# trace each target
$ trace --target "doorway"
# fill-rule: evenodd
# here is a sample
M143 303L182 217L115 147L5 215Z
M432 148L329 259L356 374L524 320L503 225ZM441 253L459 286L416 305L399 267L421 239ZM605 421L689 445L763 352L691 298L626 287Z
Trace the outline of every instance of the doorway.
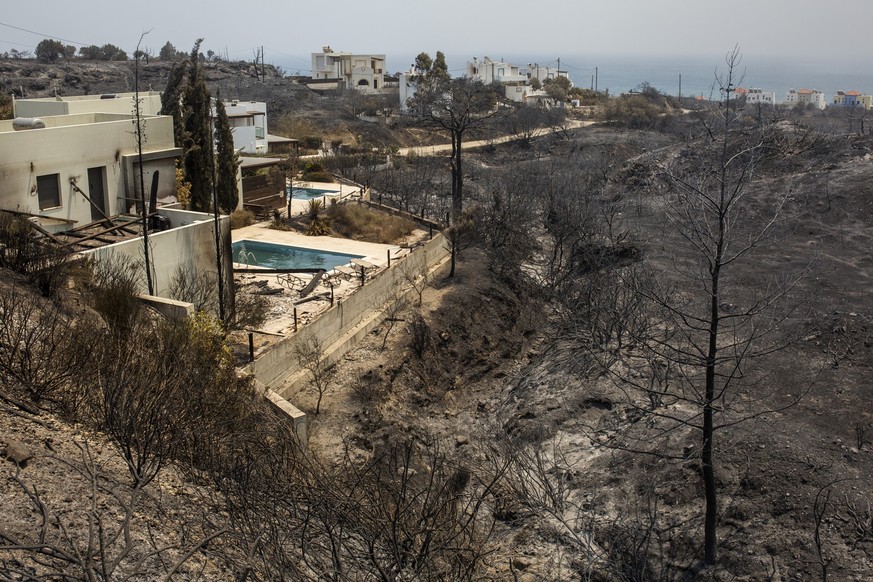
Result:
M108 217L106 208L105 183L105 166L88 168L89 195L91 202L91 215L92 221L96 221L103 220Z

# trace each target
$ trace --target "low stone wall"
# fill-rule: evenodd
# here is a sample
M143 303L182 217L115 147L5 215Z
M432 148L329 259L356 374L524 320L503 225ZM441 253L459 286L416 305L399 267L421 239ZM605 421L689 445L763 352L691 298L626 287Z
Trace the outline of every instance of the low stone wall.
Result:
M145 304L151 307L168 319L172 321L181 321L194 316L195 312L195 306L191 303L156 296L152 296L145 294L140 294L139 299Z
M414 291L409 279L430 278L440 266L445 264L450 255L446 238L441 234L436 234L433 239L411 251L408 255L392 261L391 267L380 272L354 293L340 301L297 332L276 344L267 352L260 355L250 366L250 371L260 383L284 396L289 389L306 378L306 374L297 367L296 348L314 341L320 344L329 362L335 361L350 349L356 341L384 319L385 306L404 300L406 295Z

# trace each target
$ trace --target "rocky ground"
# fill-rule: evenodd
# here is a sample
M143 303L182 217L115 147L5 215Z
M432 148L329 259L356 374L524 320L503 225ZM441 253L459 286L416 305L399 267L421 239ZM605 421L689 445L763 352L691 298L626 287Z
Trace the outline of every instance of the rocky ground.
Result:
M660 549L654 553L644 578L679 579L687 574L702 537L699 435L687 428L664 434L657 420L641 424L623 389L571 342L561 340L542 306L497 283L487 272L487 263L474 254L463 261L458 279L440 281L395 322L380 327L343 362L340 377L312 425L312 448L329 459L349 443L363 456L393 435L419 432L438 435L457 457L474 463L508 440L528 443L551 463L553 483L563 485L566 505L560 512L535 512L524 506L500 515L498 561L504 575L513 556L524 566L527 579L556 579L580 569L577 534L590 528L603 551L637 555L647 532L655 531ZM867 185L873 174L869 138L834 138L793 160L796 168L766 171L759 184L760 193L790 192L784 226L771 246L733 280L732 302L741 303L782 272L802 275L793 294L797 310L790 322L804 333L767 363L759 387L767 396L762 405L767 412L720 433L717 448L722 519L720 568L707 576L744 580L803 580L820 578L824 569L832 580L867 580L873 573L873 525L869 500L873 477L871 395L866 379L873 364L873 305L869 293L872 204ZM567 155L627 138L623 133L597 128L569 143L541 143L540 154ZM643 244L654 261L671 256L669 240L657 224L648 223L645 198L640 211ZM474 184L477 168L522 161L532 152L511 146L470 157ZM430 358L422 362L412 350L413 321L421 314L429 324L434 342ZM669 139L643 132L623 144L630 160L661 150ZM651 186L642 165L627 164L624 195L633 200ZM615 435L659 444L660 455L638 455ZM312 396L304 391L294 400L305 410L312 409Z

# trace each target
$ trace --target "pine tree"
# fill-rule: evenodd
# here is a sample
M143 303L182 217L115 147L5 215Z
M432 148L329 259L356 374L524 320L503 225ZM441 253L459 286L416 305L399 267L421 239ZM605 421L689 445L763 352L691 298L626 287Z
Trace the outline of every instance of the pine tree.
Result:
M239 165L238 155L234 147L233 136L224 105L218 92L216 100L216 155L217 171L216 180L218 203L221 210L226 213L234 212L238 204L239 195L237 179L237 172Z
M188 70L188 83L185 89L184 110L184 129L185 133L184 146L184 169L186 179L191 185L190 208L195 211L205 212L210 210L213 184L212 174L211 145L212 134L210 125L211 106L210 97L199 63L199 48L203 39L198 39L191 52Z
M441 51L437 51L436 54L431 72L433 76L440 80L445 80L449 79L448 69L444 53Z
M176 146L182 146L184 142L184 132L182 110L182 96L184 89L184 85L186 69L186 63L183 61L173 63L168 79L166 87L161 96L161 115L169 115L173 117L174 139Z

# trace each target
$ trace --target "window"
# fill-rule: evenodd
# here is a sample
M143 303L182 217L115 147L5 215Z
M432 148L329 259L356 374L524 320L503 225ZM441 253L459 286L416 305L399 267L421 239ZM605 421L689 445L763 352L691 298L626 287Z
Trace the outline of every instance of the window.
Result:
M60 180L59 173L37 176L37 192L40 210L44 210L59 207L61 206L60 191Z

